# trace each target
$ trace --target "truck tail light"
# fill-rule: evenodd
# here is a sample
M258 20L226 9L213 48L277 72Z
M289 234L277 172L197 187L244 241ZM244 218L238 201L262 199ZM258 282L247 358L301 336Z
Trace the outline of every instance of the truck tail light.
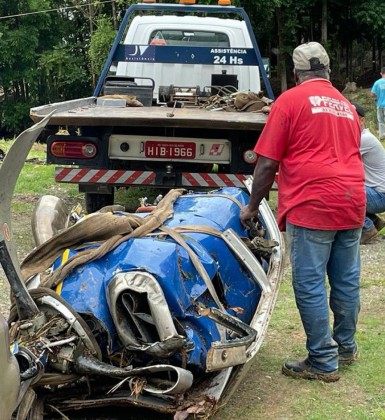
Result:
M232 4L231 1L232 0L218 0L218 5L223 6L230 6Z
M51 154L56 157L62 158L85 159L90 159L94 157L97 153L97 148L95 144L87 142L80 142L78 141L74 142L56 141L51 144L50 149Z
M257 159L257 154L252 150L248 150L243 153L243 158L245 162L249 164L253 164L256 163Z

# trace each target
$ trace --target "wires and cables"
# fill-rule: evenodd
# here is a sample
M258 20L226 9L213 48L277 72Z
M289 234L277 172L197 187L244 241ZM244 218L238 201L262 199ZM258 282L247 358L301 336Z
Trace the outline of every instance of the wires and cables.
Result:
M57 12L61 12L66 10L82 8L83 7L97 6L101 4L112 3L113 3L117 0L101 0L103 1L92 2L84 4L81 4L73 6L68 6L51 9L49 9L38 11L28 12L10 15L2 16L0 16L0 20L4 20L6 19L27 16L41 14L46 13Z

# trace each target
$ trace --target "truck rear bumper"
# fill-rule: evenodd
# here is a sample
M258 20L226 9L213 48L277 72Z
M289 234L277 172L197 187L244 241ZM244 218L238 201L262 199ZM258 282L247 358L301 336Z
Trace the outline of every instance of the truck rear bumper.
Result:
M110 170L105 169L73 168L57 167L55 170L55 181L64 183L87 184L106 185L120 187L126 187L131 185L170 186L170 183L164 184L160 180L169 174L156 174L158 173L151 171ZM178 175L170 174L169 178L175 181L173 186L188 187L234 187L245 188L244 182L249 175L245 174L202 173L184 172Z

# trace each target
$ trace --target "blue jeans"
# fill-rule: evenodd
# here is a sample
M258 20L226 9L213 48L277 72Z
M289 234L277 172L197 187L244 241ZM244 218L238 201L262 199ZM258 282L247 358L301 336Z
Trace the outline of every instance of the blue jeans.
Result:
M360 273L360 259L359 248L361 229L356 229L340 231L331 231L307 229L287 223L287 234L291 250L292 280L296 301L307 338L306 347L308 351L309 362L317 369L328 372L336 370L338 366L338 355L343 354L347 355L356 352L357 348L354 336L360 307L359 289ZM330 307L334 316L333 328L330 327L328 301L325 279L327 273L330 286Z
M370 229L374 227L373 221L371 220L370 215L374 215L377 213L381 213L385 211L385 193L378 192L373 188L366 186L366 211L367 215L365 219L363 230L365 231Z

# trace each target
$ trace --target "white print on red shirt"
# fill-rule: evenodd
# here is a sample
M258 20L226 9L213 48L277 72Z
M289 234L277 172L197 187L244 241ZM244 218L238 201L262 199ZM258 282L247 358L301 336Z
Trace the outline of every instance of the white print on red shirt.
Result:
M325 96L310 96L309 100L312 107L311 111L313 115L314 114L324 113L331 114L337 117L341 117L350 119L354 120L353 114L347 102L333 98Z

